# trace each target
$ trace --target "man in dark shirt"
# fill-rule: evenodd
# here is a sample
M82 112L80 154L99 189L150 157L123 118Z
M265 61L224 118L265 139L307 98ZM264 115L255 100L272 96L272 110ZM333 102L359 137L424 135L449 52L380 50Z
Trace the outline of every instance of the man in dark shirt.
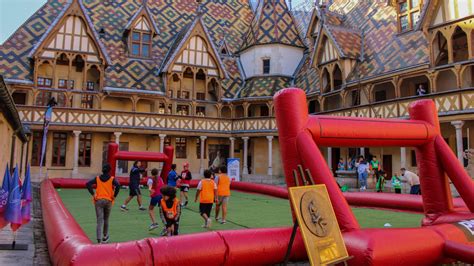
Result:
M137 197L137 201L139 206L139 210L143 211L147 209L142 205L142 199L140 187L140 181L141 179L140 174L145 171L139 167L141 167L141 162L139 161L135 161L132 168L130 172L129 194L129 195L122 206L120 207L122 211L128 211L127 205L136 195Z

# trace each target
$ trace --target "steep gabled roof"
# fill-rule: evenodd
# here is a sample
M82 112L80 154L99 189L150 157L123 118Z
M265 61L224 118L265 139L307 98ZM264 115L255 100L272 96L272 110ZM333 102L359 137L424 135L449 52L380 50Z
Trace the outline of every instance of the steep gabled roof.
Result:
M168 72L170 68L180 54L184 47L192 36L196 27L202 27L203 31L204 31L206 40L209 44L210 48L209 50L212 54L221 72L221 78L227 78L227 74L225 70L225 66L220 57L217 49L210 35L208 30L202 20L202 14L196 16L194 20L185 27L182 30L176 37L164 60L163 59L163 64L160 70L161 73Z
M33 58L36 56L39 50L46 45L45 40L52 34L57 31L58 26L64 23L64 19L69 15L74 13L76 8L80 11L79 14L85 21L88 28L91 32L91 37L99 48L99 52L103 57L107 65L111 65L111 61L104 46L100 40L99 36L95 29L94 25L92 21L88 15L88 13L83 4L81 0L73 0L65 5L63 9L53 22L48 28L46 32L42 35L41 39L34 45L33 49L29 52L28 57Z
M260 1L250 28L241 48L242 51L255 45L270 44L284 44L304 48L305 46L301 39L291 14L286 4L285 0L262 0Z
M155 22L152 18L153 18L151 14L146 1L144 1L142 5L130 19L126 25L125 27L125 31L129 31L132 27L137 19L141 16L145 16L152 26L152 32L155 34L159 34L159 29Z
M361 47L361 35L360 31L341 26L336 26L328 24L324 24L324 29L327 34L332 40L336 46L340 54L338 55L342 58L358 59L360 55Z

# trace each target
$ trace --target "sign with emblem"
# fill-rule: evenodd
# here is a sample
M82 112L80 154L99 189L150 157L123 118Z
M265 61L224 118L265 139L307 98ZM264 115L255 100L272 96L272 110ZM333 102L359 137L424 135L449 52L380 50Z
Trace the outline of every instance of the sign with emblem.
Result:
M231 179L233 181L240 181L240 159L236 158L228 158L227 161L227 165L228 175Z
M291 202L296 215L297 219L304 241L311 265L324 265L336 263L346 260L348 257L348 253L344 243L328 193L325 185L311 185L313 186L291 187L289 190Z

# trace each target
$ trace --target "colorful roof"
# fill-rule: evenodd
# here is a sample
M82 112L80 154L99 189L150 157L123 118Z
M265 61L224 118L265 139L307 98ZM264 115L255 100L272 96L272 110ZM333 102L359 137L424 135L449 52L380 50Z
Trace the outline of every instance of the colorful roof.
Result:
M281 89L289 87L291 84L292 77L270 76L261 76L259 77L254 77L247 80L244 86L241 90L238 96L241 98L256 97L265 97L272 96Z
M361 50L361 43L362 43L360 31L346 27L342 26L338 26L330 24L324 24L325 31L330 37L336 46L340 54L340 57L344 58L359 59L360 54Z
M258 5L254 19L241 47L241 51L255 45L270 44L277 43L300 47L305 47L303 42L301 39L292 15L287 6L285 0L261 0Z

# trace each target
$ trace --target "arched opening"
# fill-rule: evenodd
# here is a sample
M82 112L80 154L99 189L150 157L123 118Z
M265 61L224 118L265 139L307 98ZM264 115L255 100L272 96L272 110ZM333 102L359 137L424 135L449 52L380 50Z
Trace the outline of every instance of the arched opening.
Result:
M12 96L13 100L16 105L26 105L27 103L28 92L26 91L14 91L12 94Z
M231 112L231 108L228 106L223 106L221 110L221 116L222 118L226 118L228 119L232 118Z
M456 29L453 34L452 38L453 54L453 61L456 62L465 61L469 59L468 46L467 34L459 27L456 27Z
M84 71L85 63L84 59L80 55L76 55L76 56L72 62L72 70L70 74L69 73L70 80L73 80L74 86L74 88L78 88L80 89L82 88L82 84L84 84L83 76L82 72Z
M453 71L449 70L443 70L445 71L440 71L437 77L436 82L436 90L439 92L448 91L453 90L457 88L457 82L456 77Z
M186 104L178 104L176 107L176 115L189 116L191 114L191 110L190 105Z
M63 53L56 58L56 71L57 87L61 89L74 89L76 84L75 85L74 78L70 78L71 72L75 73L74 72L74 71L69 72L69 67L70 61L67 55Z
M326 98L324 102L324 109L325 111L329 111L339 109L342 107L342 103L340 95L336 94L337 95L333 95Z
M421 75L419 76L411 77L403 79L403 80L400 86L400 91L401 97L420 96L430 93L429 80L425 75Z
M218 117L218 110L216 105L212 105L210 104L206 106L205 105L204 116L209 117Z
M161 102L160 102L158 106L158 110L157 110L159 114L172 114L172 104L168 104Z
M238 118L243 118L244 116L244 110L243 106L239 105L240 106L236 106L235 109L235 116L233 117Z
M249 112L248 116L251 117L266 117L270 116L269 109L267 105L265 104L253 104L249 106L249 108L248 112Z
M181 78L180 80L178 73L177 75L176 73L172 75L170 82L170 89L168 93L168 96L171 98L175 97L178 94L176 94L181 88Z
M43 63L37 67L37 85L38 87L51 88L53 85L53 67L49 62L45 62Z
M462 87L465 88L470 88L474 87L474 65L469 65L471 66L468 66L464 69L462 77Z
M333 76L334 90L338 90L342 88L343 82L342 72L338 64L336 64L333 72Z
M141 99L137 102L136 107L136 111L138 112L149 113L153 113L155 108L155 104L154 101L149 100L145 99Z
M109 110L125 112L132 112L133 108L133 104L130 98L120 97L107 96L102 102L102 109L105 110Z
M309 100L308 112L311 114L317 113L321 111L320 108L320 104L318 100L311 100L310 102Z
M206 93L206 75L203 69L199 69L199 70L196 74L196 82L195 86L196 94L196 99L199 100L207 100Z
M193 84L194 74L191 68L186 68L186 69L183 74L183 77L180 89L177 92L176 98L189 99L190 99L190 95L193 90Z
M373 96L374 102L386 101L387 100L394 99L395 97L395 88L392 82L387 82L379 84L378 84L374 86L373 91Z
M87 73L86 78L87 76L86 89L88 91L95 91L99 90L100 82L100 72L97 66L94 65L87 70Z
M218 99L219 85L216 79L214 78L212 78L210 82L208 84L208 100L213 101L217 101Z
M330 90L331 85L330 84L330 75L327 69L328 68L324 68L323 70L322 77L322 83L321 81L322 89L323 93L329 92Z
M448 45L447 40L441 32L439 31L434 39L433 44L433 61L435 66L438 66L448 64L449 60L448 49Z
M360 90L351 90L353 91L349 91L345 97L345 107L351 107L360 105L360 100L361 96L360 94Z

